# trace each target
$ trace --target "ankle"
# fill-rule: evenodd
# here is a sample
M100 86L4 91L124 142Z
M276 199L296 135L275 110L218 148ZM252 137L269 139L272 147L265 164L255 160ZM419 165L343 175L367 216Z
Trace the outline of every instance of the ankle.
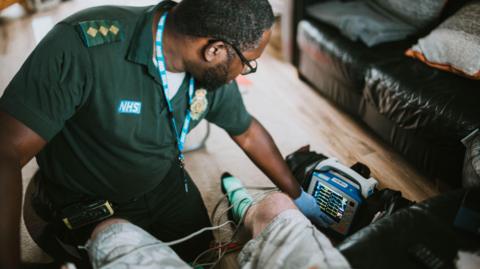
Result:
M253 199L248 192L244 187L239 179L238 179L228 174L223 176L221 180L222 189L226 195L230 205L231 205L231 212L234 222L239 223L244 221L246 213L252 204L253 203Z

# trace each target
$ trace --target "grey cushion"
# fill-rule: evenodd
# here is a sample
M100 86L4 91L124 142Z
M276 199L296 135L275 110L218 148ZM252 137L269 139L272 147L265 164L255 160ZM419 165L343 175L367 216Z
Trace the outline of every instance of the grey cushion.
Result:
M375 5L382 9L399 18L403 21L410 24L418 29L424 29L429 26L439 18L443 9L446 4L447 0L369 0L371 4Z
M435 29L426 37L419 39L418 43L412 47L408 54L419 58L429 64L439 68L461 74L474 79L480 79L480 1L476 0L467 4Z
M401 40L419 31L422 27L438 18L441 9L446 0L422 0L429 3L433 2L437 3L435 12L428 9L424 12L422 11L427 8L422 8L411 14L406 10L401 9L401 6L395 5L393 1L388 1L379 6L380 0L350 1L349 2L334 0L313 5L307 8L307 13L312 17L338 28L345 36L354 41L359 40L363 41L369 47L382 43L393 41ZM416 1L399 0L398 2L421 2L416 0ZM408 14L412 16L401 16L398 14ZM435 5L430 5L428 7L432 7ZM412 5L412 3L404 3Z

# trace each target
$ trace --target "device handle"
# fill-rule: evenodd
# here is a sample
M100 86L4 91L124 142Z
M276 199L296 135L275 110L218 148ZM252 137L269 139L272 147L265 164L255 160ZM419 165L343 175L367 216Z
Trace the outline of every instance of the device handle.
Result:
M358 184L363 197L368 198L373 192L375 187L378 183L378 181L371 177L368 179L363 178L361 175L352 169L341 164L334 158L330 158L319 163L315 169L320 171L324 171L333 170L339 172L343 175L347 176L349 179Z

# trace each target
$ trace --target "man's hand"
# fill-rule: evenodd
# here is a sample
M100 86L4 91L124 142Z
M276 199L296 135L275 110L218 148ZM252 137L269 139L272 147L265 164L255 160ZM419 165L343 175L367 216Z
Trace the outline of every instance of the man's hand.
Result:
M333 223L333 220L323 212L321 210L314 197L307 193L302 190L302 192L300 196L294 200L295 205L298 207L301 212L315 224L325 228L329 226Z

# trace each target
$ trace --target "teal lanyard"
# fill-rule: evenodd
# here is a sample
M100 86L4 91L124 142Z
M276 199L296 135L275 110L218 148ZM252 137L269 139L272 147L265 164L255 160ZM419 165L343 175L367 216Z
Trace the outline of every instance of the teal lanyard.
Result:
M191 121L191 115L190 110L191 109L187 108L185 120L180 134L179 134L176 122L174 116L174 112L173 107L169 98L169 90L167 78L165 58L163 54L163 44L162 46L164 28L167 16L167 11L160 19L158 24L155 43L156 49L156 56L157 68L162 81L163 91L167 106L169 116L171 123L171 127L174 134L176 140L176 144L179 152L178 158L179 164L183 172L184 177L185 191L188 192L188 188L187 179L184 166L185 161L184 156L182 152ZM190 75L188 91L189 101L188 106L189 108L193 100L194 90L194 78Z

